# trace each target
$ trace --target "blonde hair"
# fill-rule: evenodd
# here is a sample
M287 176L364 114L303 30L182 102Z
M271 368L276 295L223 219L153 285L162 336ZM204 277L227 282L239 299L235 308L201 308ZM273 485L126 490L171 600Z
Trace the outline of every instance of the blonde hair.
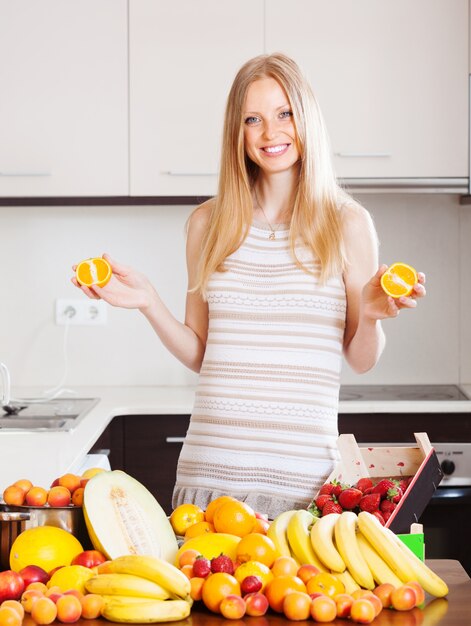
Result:
M244 64L236 75L227 99L224 124L220 171L217 196L210 201L210 216L208 229L203 239L201 256L195 290L204 294L211 274L216 271L224 271L224 260L239 247L248 233L253 218L253 202L252 191L260 169L246 155L244 144L243 112L248 89L254 81L265 78L274 78L286 92L292 111L301 159L299 180L292 215L289 240L293 258L299 267L308 272L296 255L296 244L302 241L320 262L322 282L344 270L346 263L343 241L340 207L348 201L353 202L339 186L334 175L328 138L321 112L311 89L296 63L283 53L257 56Z

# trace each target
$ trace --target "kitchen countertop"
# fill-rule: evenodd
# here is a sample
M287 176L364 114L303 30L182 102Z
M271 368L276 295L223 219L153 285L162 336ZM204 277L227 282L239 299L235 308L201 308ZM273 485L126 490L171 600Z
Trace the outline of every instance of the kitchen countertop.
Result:
M0 435L0 454L2 471L0 477L0 491L19 478L28 478L38 485L46 487L58 476L67 472L76 472L83 462L85 456L113 418L122 415L145 414L151 415L190 414L192 409L195 388L187 386L149 386L147 387L75 387L73 390L78 397L99 398L99 402L78 422L75 429L67 432L37 431L13 431L1 430ZM435 402L431 401L368 401L341 401L339 405L339 413L396 413L407 412L440 413L471 412L471 400L458 402L448 401ZM12 395L17 398L25 398L37 395L38 389L13 389ZM465 394L471 397L471 385L461 385Z

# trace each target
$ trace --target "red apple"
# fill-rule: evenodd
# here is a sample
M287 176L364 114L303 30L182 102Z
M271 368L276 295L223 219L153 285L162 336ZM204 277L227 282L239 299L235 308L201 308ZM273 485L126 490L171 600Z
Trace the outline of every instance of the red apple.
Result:
M107 557L97 550L85 550L74 557L70 565L80 565L86 567L91 568L95 567L104 562L107 561Z
M46 584L50 577L48 573L42 568L38 566L34 565L30 565L23 568L18 572L22 578L24 582L26 588L30 583L35 582L40 582Z
M25 584L20 574L11 570L6 570L0 573L0 604L5 600L19 600L25 588Z

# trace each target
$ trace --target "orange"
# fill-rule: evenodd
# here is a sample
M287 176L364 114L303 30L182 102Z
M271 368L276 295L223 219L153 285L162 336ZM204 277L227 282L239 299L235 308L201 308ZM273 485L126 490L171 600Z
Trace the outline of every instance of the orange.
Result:
M275 611L281 613L283 610L283 603L286 595L294 591L302 592L306 593L306 587L302 581L296 576L284 575L286 576L280 576L274 577L272 581L267 586L265 590L265 594L268 600L270 607Z
M322 572L315 575L306 582L308 594L315 593L322 593L331 597L341 593L345 593L345 585L334 575L326 572Z
M48 587L58 586L62 593L74 589L79 591L83 594L86 593L85 588L85 582L95 575L90 568L79 565L67 565L57 570L50 579L47 584Z
M247 576L256 576L261 580L262 584L261 592L263 592L268 584L273 580L273 575L269 568L264 564L257 561L248 561L241 564L235 569L234 576L240 584Z
M277 556L277 550L272 540L265 535L258 533L249 533L241 538L236 551L238 561L242 563L253 560L263 563L269 567L272 566Z
M418 278L416 270L412 267L403 263L393 263L381 277L381 285L384 291L390 296L394 298L398 298L410 295L412 292L414 284L418 283Z
M27 529L18 535L11 548L10 555L10 568L17 572L28 565L36 565L48 572L57 567L69 565L74 557L84 550L81 543L70 533L63 529L46 525Z
M222 533L229 533L237 536L242 537L252 532L256 519L254 510L248 505L239 501L229 501L222 504L216 510L214 514L213 523L216 531Z
M170 522L176 535L185 535L186 530L194 524L198 522L204 521L204 511L197 505L189 503L185 503L176 507L171 514L170 518Z
M212 523L216 509L224 503L228 501L237 501L232 496L224 495L216 498L209 503L206 508L205 513L205 520Z
M292 557L283 555L276 558L271 568L271 572L272 572L274 576L287 575L291 575L296 576L298 571L299 567L297 561Z
M241 595L240 586L235 577L227 573L217 572L208 576L202 586L202 599L206 607L210 610L217 613L221 602L225 597L231 594Z
M78 283L88 287L94 285L101 287L105 286L111 278L112 272L111 267L105 259L101 258L89 258L79 263L76 268L76 278Z
M23 505L25 500L25 491L20 487L15 485L11 485L6 488L3 493L3 499L5 504L12 505Z
M185 533L184 537L185 541L191 538L207 533L214 533L215 531L214 525L212 523L205 521L200 521L188 527Z

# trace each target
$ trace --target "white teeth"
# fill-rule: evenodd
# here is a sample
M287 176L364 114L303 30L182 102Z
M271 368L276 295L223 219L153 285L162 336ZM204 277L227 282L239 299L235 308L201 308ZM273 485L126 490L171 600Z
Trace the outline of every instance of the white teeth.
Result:
M287 146L287 144L282 144L284 145L273 146L264 148L263 147L264 151L271 153L275 153L283 151Z

